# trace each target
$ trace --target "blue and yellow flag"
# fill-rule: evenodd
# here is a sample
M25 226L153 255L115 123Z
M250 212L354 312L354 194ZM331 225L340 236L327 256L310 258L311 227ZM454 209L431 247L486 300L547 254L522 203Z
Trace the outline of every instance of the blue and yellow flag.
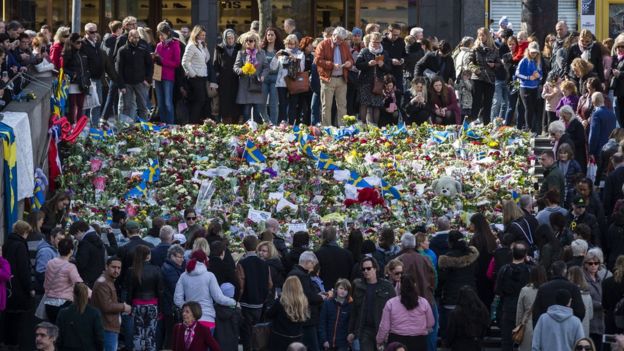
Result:
M469 139L475 140L479 140L483 138L473 129L470 126L467 119L464 119L464 121L462 127L462 135Z
M109 137L113 136L113 134L112 130L103 130L95 128L90 128L89 133L89 137L90 139L99 141Z
M443 143L447 141L449 137L449 132L447 131L438 131L432 130L431 133L431 138L435 143L439 144Z
M149 182L154 182L159 180L161 171L159 166L159 162L158 159L149 159L149 163L148 167L144 172L142 178L144 181Z
M521 196L519 193L514 190L511 192L512 200L517 204L518 204L520 200Z
M401 195L399 191L394 187L389 185L386 181L382 179L381 181L382 189L382 195L391 194L395 199L399 200L401 199Z
M147 196L147 185L145 181L143 181L138 185L137 185L128 192L125 196L126 199L135 198L139 198L145 196Z
M251 140L247 140L243 156L247 161L249 163L264 163L266 160L266 158L262 153Z
M340 168L329 158L329 156L322 152L321 152L318 157L317 167L322 170L336 170Z
M304 140L306 139L302 139L302 140L299 147L301 151L302 152L312 159L315 160L317 160L317 156L313 153L311 145Z
M53 83L53 93L50 98L52 112L62 118L65 114L67 103L69 87L69 84L65 77L63 68L60 68L59 75Z
M13 128L1 122L0 123L0 137L2 140L3 147L4 187L4 202L6 222L6 232L10 232L13 225L18 219L17 181L17 169L16 165L17 157L17 152L15 136Z
M112 212L111 210L108 210L106 214L106 222L105 220L106 225L110 226L113 223Z
M356 187L363 188L372 188L372 186L360 176L357 172L353 171L351 171L349 180L346 182Z
M157 132L161 131L164 127L159 126L154 124L150 122L145 121L141 119L139 119L139 122L142 130L144 131L148 131Z
M40 210L45 201L45 197L43 181L41 179L37 178L35 180L34 196L33 194L32 203L33 209L38 210Z

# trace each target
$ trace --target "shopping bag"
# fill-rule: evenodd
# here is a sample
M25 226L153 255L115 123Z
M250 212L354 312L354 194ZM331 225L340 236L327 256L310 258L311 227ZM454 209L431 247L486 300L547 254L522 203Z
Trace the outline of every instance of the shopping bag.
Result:
M82 108L86 110L101 106L97 92L96 84L92 81L89 87L89 94L85 96L84 104Z

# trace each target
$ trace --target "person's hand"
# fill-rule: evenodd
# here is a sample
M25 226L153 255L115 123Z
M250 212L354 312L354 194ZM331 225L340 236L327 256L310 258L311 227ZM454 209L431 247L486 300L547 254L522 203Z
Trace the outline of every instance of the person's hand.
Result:
M355 339L355 335L352 333L350 333L349 335L348 333L347 340L350 344L353 343L354 339Z
M396 66L401 65L401 61L397 59L392 58L394 59L392 59L392 64Z
M341 64L333 64L335 70L336 69L341 69L341 67L342 69Z
M328 349L330 346L328 341L326 341L323 343L323 347L326 349Z
M30 293L31 297L34 297L35 295L35 290L31 290Z
M180 93L185 99L188 95L188 92L187 91L184 87L180 87Z
M131 311L131 306L125 303L124 304L124 313L125 313L129 314Z
M10 69L12 71L15 73L17 73L18 69L17 66L11 66Z
M120 89L119 88L119 92L122 94L126 94L126 89L124 88Z
M20 72L25 72L29 69L25 66L20 67Z
M377 63L377 61L375 60L370 60L368 63L369 66L375 66Z
M31 56L25 53L21 53L23 54L20 54L21 59L24 60L28 60L30 57Z
M259 79L260 82L264 82L265 77L264 76L260 76Z
M348 69L352 67L352 62L350 61L348 61L344 63L343 66L343 67Z
M143 83L144 84L149 87L150 85L150 83L146 80L144 80Z
M620 350L624 349L624 334L617 334L615 337L616 341L616 345Z
M617 78L618 76L619 78L620 72L620 71L616 69L613 69L612 72L613 76Z

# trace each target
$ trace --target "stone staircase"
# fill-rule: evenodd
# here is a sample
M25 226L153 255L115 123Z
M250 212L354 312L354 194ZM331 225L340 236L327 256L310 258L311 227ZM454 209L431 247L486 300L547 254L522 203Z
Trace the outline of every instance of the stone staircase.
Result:
M543 167L539 163L539 157L543 151L548 150L552 150L552 146L548 137L536 136L534 140L534 146L533 153L536 155L535 173L534 173L538 181L541 182L543 175Z

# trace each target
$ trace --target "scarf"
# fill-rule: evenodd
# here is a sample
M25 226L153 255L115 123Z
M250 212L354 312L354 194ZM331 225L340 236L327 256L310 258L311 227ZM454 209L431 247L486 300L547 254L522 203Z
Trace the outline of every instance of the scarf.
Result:
M378 48L380 49L375 49L370 43L368 48L371 53L375 55L378 55L382 53L383 51L383 47Z
M195 335L195 330L197 323L197 321L193 322L190 326L185 326L184 340L185 344L185 350L189 350Z
M246 60L255 66L257 64L257 60L256 55L258 50L256 49L251 50L249 49L245 49L248 59Z
M579 43L579 47L582 51L581 58L584 60L589 62L591 57L591 51L593 47L594 44L593 43L591 44L586 48L582 46L580 42Z
M619 55L617 55L618 61L620 61L624 59L624 55L617 54Z

